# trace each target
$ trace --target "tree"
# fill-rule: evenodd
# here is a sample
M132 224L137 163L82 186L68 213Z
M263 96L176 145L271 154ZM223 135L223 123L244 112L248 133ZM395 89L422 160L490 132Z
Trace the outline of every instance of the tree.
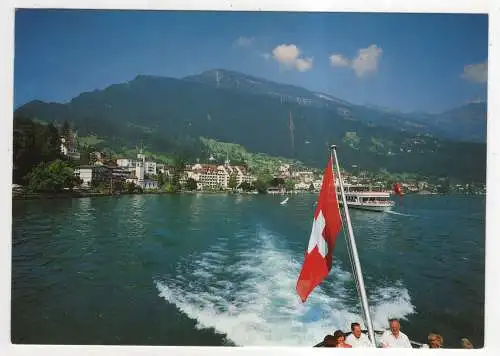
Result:
M163 191L169 193L173 193L174 191L173 187L171 183L166 183L164 186Z
M270 186L275 187L281 187L285 184L285 180L282 178L272 178L271 183L270 181Z
M184 173L185 166L185 162L182 156L179 155L175 157L174 162L174 171L172 181L172 188L174 192L180 191L181 189L180 179Z
M286 191L293 191L295 187L295 182L292 180L286 180L285 183L285 187Z
M251 184L245 181L240 184L240 187L243 191L248 192L252 191L256 188Z
M46 132L48 137L47 144L48 148L47 152L49 157L47 157L51 160L57 159L62 157L61 150L61 141L59 133L56 127L51 123L47 126Z
M112 185L112 193L115 192L122 192L125 188L124 181L120 179L119 179L115 181L114 181Z
M438 184L437 192L441 194L448 194L450 191L450 182L448 178L443 178L445 179L440 179L442 183L439 186Z
M110 186L104 182L101 182L97 184L96 188L98 192L102 193L106 193L110 191Z
M165 175L163 173L159 173L157 177L158 185L158 186L160 189L164 186L166 182L165 179Z
M35 192L60 192L67 188L71 190L77 185L81 184L81 180L74 175L74 170L64 162L60 160L57 160L49 164L43 162L39 164L27 175L26 179L28 183L28 190Z
M136 190L136 185L132 182L126 182L125 184L125 188L126 192L131 194L135 192Z
M254 182L255 187L259 193L263 194L267 192L268 184L268 183L261 178L259 178Z
M32 167L40 162L35 145L35 133L36 125L31 120L23 118L15 118L13 128L13 179L14 183L24 183L24 177L31 171Z
M186 184L186 188L191 191L197 190L197 182L196 180L192 178L188 178Z
M234 190L238 185L237 179L235 174L231 174L228 181L228 188Z
M67 120L65 120L61 128L60 135L62 137L67 141L71 138L71 128Z
M94 151L94 147L86 145L80 150L80 159L78 163L81 165L87 165L91 164L91 157L90 153Z

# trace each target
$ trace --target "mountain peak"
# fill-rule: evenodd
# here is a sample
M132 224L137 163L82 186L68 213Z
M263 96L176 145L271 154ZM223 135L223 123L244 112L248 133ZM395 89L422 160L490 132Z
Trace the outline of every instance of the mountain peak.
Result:
M310 105L322 107L340 104L342 102L344 106L349 104L332 96L320 95L304 88L288 84L278 83L270 80L239 72L219 68L215 68L201 73L202 74L185 77L183 80L206 84L221 89L229 89L270 96L279 100L283 103L295 103L301 105Z

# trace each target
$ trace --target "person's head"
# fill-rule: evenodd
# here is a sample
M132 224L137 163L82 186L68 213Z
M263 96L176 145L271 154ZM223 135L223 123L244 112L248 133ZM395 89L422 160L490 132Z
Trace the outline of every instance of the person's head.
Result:
M433 333L430 333L428 336L428 344L430 348L439 348L441 347L443 343L443 339L441 335Z
M359 323L355 322L351 324L351 330L353 335L357 338L359 338L361 335L361 328Z
M466 338L462 338L461 341L462 348L468 349L472 349L473 347L473 345L470 340Z
M345 338L345 337L344 333L340 330L336 330L333 336L335 340L335 345L337 345L344 342Z
M330 335L326 335L323 341L325 347L335 347L336 345L336 340L334 336Z
M399 334L400 329L400 325L399 320L395 319L390 319L389 322L390 329L392 333L394 336L398 336Z

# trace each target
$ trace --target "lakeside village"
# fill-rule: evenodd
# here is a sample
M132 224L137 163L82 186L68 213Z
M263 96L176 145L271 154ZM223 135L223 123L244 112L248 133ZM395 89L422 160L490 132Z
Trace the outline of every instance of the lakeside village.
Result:
M218 162L211 156L206 160L210 163L193 163L178 162L174 165L169 165L148 159L141 149L135 158L111 157L102 152L91 152L89 156L89 164L74 166L74 184L70 187L64 187L63 191L69 191L78 195L104 195L130 193L191 192L226 192L256 194L260 193L275 194L295 194L303 192L318 192L321 187L322 171L318 169L304 169L298 170L290 164L282 164L265 179L258 177L244 165L231 165L227 155L224 163ZM443 191L443 186L438 184L433 185L425 181L411 181L400 182L403 193L428 194L435 194L455 192L473 194L485 194L485 186L480 187L465 185L448 186ZM357 175L344 170L343 175L345 183L355 185L368 185L373 189L390 191L393 183L385 181L375 175L368 176L365 171ZM76 132L61 138L61 153L67 161L79 162L80 158ZM13 196L23 196L23 187L14 184L13 189Z

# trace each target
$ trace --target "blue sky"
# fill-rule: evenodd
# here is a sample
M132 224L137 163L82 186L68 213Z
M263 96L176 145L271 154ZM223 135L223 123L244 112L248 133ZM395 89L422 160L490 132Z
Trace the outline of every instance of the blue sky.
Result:
M257 13L134 11L22 10L17 12L15 19L14 101L15 108L33 99L64 102L84 92L131 80L140 73L181 78L215 68L223 68L327 93L357 104L370 104L406 111L440 112L472 101L486 99L488 43L488 19L486 15L385 14L335 13Z

